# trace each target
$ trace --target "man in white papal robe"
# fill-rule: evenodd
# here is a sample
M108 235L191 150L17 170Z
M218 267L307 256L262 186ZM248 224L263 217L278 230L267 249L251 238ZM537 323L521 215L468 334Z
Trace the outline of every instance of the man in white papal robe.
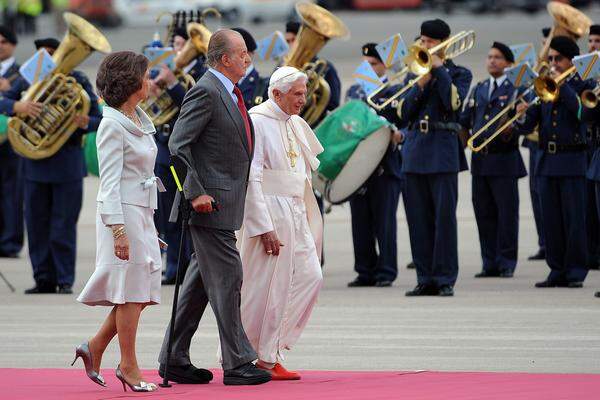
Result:
M289 380L300 379L300 374L287 370L281 365L283 349L289 350L296 342L307 323L318 296L322 283L320 256L323 228L322 220L311 185L311 173L320 165L316 156L324 150L308 124L298 115L305 103L307 78L305 74L292 67L281 67L272 74L269 86L269 99L249 111L255 129L254 156L251 166L245 208L245 216L239 243L244 275L241 299L241 312L244 329L259 358L257 366L270 372L274 380Z

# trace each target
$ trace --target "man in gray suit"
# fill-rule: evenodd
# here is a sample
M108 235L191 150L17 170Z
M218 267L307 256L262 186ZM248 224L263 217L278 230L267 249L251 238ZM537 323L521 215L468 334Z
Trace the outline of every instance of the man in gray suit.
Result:
M210 69L186 95L169 141L170 152L183 160L188 170L183 193L195 211L188 222L196 257L188 268L178 301L172 352L169 362L168 379L182 383L208 383L212 378L210 371L194 367L191 363L189 352L190 343L208 302L210 302L218 324L224 373L224 385L262 384L271 380L270 374L255 367L253 363L257 356L245 334L240 317L240 302L242 279L242 265L236 246L235 230L241 228L249 172L253 151L253 129L239 89L235 85L244 75L250 60L242 35L232 30L219 30L211 36L208 48L207 61ZM167 360L168 328L159 358L159 373L164 377L164 367ZM215 203L219 203L219 210L212 209Z

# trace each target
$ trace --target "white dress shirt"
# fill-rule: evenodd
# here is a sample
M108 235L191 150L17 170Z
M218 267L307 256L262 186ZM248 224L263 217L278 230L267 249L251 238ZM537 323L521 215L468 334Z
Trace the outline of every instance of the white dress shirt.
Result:
M0 77L3 77L7 72L11 66L15 63L15 59L14 57L10 57L10 58L0 62Z
M494 82L495 80L498 88L504 83L504 82L507 78L506 74L501 76L497 78L491 77L490 76L488 95L488 99L490 99L492 95L492 93L494 89Z
M237 97L233 91L235 86L233 82L228 78L224 75L215 69L211 68L209 68L208 72L211 72L214 76L218 78L219 80L224 86L226 90L231 96L236 105L238 101Z

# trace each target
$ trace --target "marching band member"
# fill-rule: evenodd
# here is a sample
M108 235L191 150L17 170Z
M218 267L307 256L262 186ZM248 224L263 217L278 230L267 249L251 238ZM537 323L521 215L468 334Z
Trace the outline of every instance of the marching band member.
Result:
M156 127L157 131L155 137L158 149L155 171L156 176L160 178L164 184L166 191L159 193L159 203L155 218L159 232L164 233L164 240L168 245L167 252L167 264L164 278L161 284L168 285L175 284L178 257L180 245L181 227L179 223L169 222L169 217L177 188L170 171L168 140L178 115L175 115L172 120L161 126ZM163 65L159 73L152 81L153 90L157 90L156 86L165 86L168 93L175 103L182 105L186 90L184 86L167 66ZM183 72L190 74L197 82L206 70L205 55L200 55L183 68ZM185 26L174 28L173 35L173 47L176 52L181 51L189 38ZM190 241L186 241L181 265L187 266L191 258L192 248Z
M593 139L596 143L595 149L590 162L586 176L588 180L593 182L594 188L597 212L600 214L600 147L598 141L599 137L594 135ZM582 114L582 118L587 124L592 126L597 129L600 124L600 102L593 108L584 107ZM595 293L595 297L600 298L600 291Z
M257 48L256 42L252 35L246 30L242 28L233 28L232 30L236 31L241 34L246 44L248 50L248 54L252 62L246 70L246 74L237 84L241 91L247 108L250 109L255 105L255 98L260 94L256 91L263 88L258 87L260 80L260 76L253 63L255 52Z
M518 146L519 135L511 130L507 130L480 152L472 154L471 164L472 182L472 199L479 235L482 259L482 271L474 276L478 278L491 277L512 278L517 262L519 222L519 202L518 179L526 176L526 171ZM522 92L513 86L504 73L505 69L514 63L514 55L507 45L494 41L487 55L487 70L490 77L478 83L472 90L460 119L460 125L474 133L500 112ZM502 124L502 117L499 122L491 126L480 140L484 140Z
M15 50L18 43L16 34L5 26L0 26L0 92L5 92L9 90L11 86L11 81L15 73L18 74L19 65L16 63L14 55Z
M401 158L398 143L401 137L399 132L396 132L382 162L360 191L350 199L354 256L355 263L354 268L358 275L348 286L353 287L371 286L384 287L391 286L397 275L397 242L396 237L397 225L396 214L402 185ZM372 67L384 84L387 80L385 65L377 51L375 43L367 43L362 48L363 57ZM349 88L346 98L365 101L367 95L358 83ZM386 93L393 94L399 86L391 86L377 98L385 102Z
M432 70L412 88L400 102L397 109L400 120L409 123L403 147L402 171L405 175L406 211L413 257L417 273L417 285L413 290L406 292L407 296L438 295L443 296L453 296L453 289L458 272L456 207L458 198L458 172L467 169L466 159L458 134L460 127L457 121L462 103L467 95L472 78L470 71L434 54L432 58ZM437 19L424 22L421 26L420 44L429 49L450 37L450 28L444 21Z
M322 285L322 274L319 261L323 231L322 219L311 187L312 173L320 165L316 156L324 150L312 130L299 115L306 101L307 75L293 67L285 66L275 71L270 79L269 99L249 111L255 131L254 152L250 172L240 247L244 278L241 295L241 313L243 325L249 340L258 355L257 367L269 372L274 380L298 380L300 375L283 367L281 353L292 348L306 326Z
M529 188L533 214L538 238L538 251L534 254L528 257L528 260L544 260L546 256L544 233L544 226L541 211L541 204L537 179L537 167L539 163L539 160L543 152L539 147L538 142L531 139L531 137L525 137L522 142L522 147L528 148L529 152L529 160L528 164L529 170ZM548 27L544 27L542 31L543 38L541 44L542 48L544 46L551 29Z
M87 77L81 71L74 71L70 74L83 87L90 99L90 110L88 115L75 117L75 123L80 127L53 156L38 160L24 158L24 172L25 216L28 238L29 252L34 274L35 286L25 291L26 294L49 293L56 293L57 285L59 294L71 294L75 275L77 223L82 204L83 188L83 177L87 174L82 146L82 135L97 128L101 118L97 97ZM43 106L39 103L17 101L23 91L27 90L28 84L24 78L18 78L0 102L0 112L10 115L21 113L34 117L40 114ZM52 55L61 42L53 38L35 40L36 49L44 48Z
M206 65L206 57L204 54L200 54L197 58L193 59L188 65L183 68L183 72L191 75L195 80L199 80L200 78L208 69ZM189 38L185 26L174 28L173 41L173 48L176 52L180 52L183 48ZM170 80L172 86L174 82Z
M525 119L518 125L528 134L539 124L539 146L542 152L537 171L546 248L546 261L551 270L546 280L535 284L537 288L556 287L580 288L587 274L586 261L587 244L585 226L586 183L585 178L587 166L585 125L580 122L582 107L578 94L590 87L589 82L584 82L575 74L561 85L558 98L555 102L545 102L531 106L522 103L517 106L518 111L527 110ZM554 77L566 71L572 66L572 58L579 55L579 49L575 41L565 36L556 36L551 41L548 56L551 68L551 73Z
M590 52L599 51L600 49L600 25L596 24L592 25L591 25L588 38L588 51Z
M6 137L6 132L3 132L0 141L5 140L0 145L0 196L1 200L0 209L0 257L16 258L21 250L24 242L22 163L21 158L13 150ZM17 38L14 32L6 27L0 25L0 96L10 89L14 79L19 76L19 65L15 62L14 53L17 43Z
M586 188L586 221L588 249L588 257L587 268L597 270L600 266L600 226L599 215L596 204L595 180L588 178ZM587 137L588 149L587 153L588 159L588 166L591 164L592 158L598 145L600 144L600 125L594 121L587 123ZM591 25L588 40L588 52L592 52L600 50L600 25Z

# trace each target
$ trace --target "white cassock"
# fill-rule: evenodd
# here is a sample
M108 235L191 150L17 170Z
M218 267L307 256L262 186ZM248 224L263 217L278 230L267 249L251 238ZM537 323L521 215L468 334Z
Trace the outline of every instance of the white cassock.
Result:
M274 363L282 359L280 351L293 347L308 321L322 284L322 273L320 263L323 223L311 185L311 171L318 167L319 162L316 157L323 149L310 127L301 117L288 115L271 99L249 110L255 130L254 157L251 165L243 225L239 243L244 275L241 298L241 313L243 325L250 342L262 361ZM284 247L280 248L279 256L267 255L259 235L274 231Z

